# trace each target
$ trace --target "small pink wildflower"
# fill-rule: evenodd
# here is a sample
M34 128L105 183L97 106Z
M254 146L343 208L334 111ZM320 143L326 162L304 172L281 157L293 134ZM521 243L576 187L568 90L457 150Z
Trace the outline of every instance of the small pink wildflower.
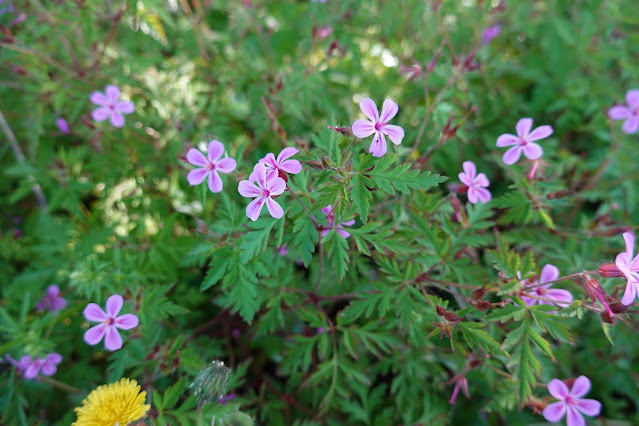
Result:
M627 306L633 303L635 299L639 294L639 254L633 258L634 247L635 243L635 237L633 233L629 232L625 232L623 235L626 245L626 251L617 255L615 260L615 264L627 279L627 285L621 301L622 304Z
M588 416L598 416L601 410L601 403L593 399L586 399L582 398L590 391L591 383L589 379L582 375L576 379L570 390L563 381L556 379L551 380L548 384L548 390L551 395L560 401L548 405L543 411L543 415L546 420L553 423L561 421L562 418L567 415L567 426L585 426L585 422L582 413Z
M282 256L286 256L289 252L289 250L287 248L287 244L283 244L278 250L279 255Z
M259 160L259 163L263 163L265 165L267 173L274 171L278 171L278 176L282 177L283 173L297 174L301 172L302 166L298 160L290 159L289 158L296 154L298 150L291 147L287 147L281 151L276 159L273 153L269 153L263 158Z
M468 201L473 204L475 204L479 201L482 203L486 203L492 199L490 190L485 189L491 184L484 173L477 174L477 170L475 164L470 161L464 161L463 166L464 172L458 174L459 180L464 184L468 186Z
M521 299L529 306L532 306L536 304L545 305L557 305L561 307L568 307L573 301L573 296L569 291L561 289L549 289L553 284L547 284L534 287L529 290L523 290L528 292L532 295L554 299L558 301L557 303L549 301L535 299L521 295ZM544 283L554 281L559 278L560 274L558 268L551 264L547 264L542 269L539 279L532 282L525 281L523 282L525 286L533 286Z
M454 377L448 382L449 384L453 382L455 383L454 389L449 402L452 406L455 404L460 388L468 400L470 397L468 386L468 381L465 376L459 375Z
M105 337L105 347L112 352L122 347L122 339L117 329L128 330L134 328L139 324L139 320L137 316L133 314L127 314L118 316L123 304L123 298L119 295L113 295L108 298L106 305L106 312L99 306L94 303L88 304L83 313L85 318L89 321L102 323L95 326L86 331L84 335L84 340L90 345L96 345Z
M375 157L382 157L387 151L387 143L384 135L387 135L395 145L401 144L405 134L403 129L399 126L387 124L398 113L398 105L390 99L385 99L380 117L375 102L369 98L363 98L359 104L362 111L370 120L357 119L352 126L352 130L354 135L359 138L365 138L374 134L373 142L370 147L369 151Z
M628 105L617 105L612 107L608 112L608 117L614 120L625 120L622 127L623 133L630 134L636 133L639 129L639 90L634 89L627 92L625 98Z
M273 197L282 194L286 188L286 182L281 178L277 176L277 172L273 171L266 173L266 166L262 163L257 163L248 180L244 180L239 183L238 190L243 197L252 198L256 198L247 207L246 211L247 217L253 221L257 220L265 203L270 214L275 218L281 218L283 215L283 209L278 203L274 201Z
M37 306L37 310L41 311L46 309L51 311L55 311L63 309L67 303L65 299L60 296L60 288L56 285L50 285L47 289L46 295L41 299Z
M65 135L70 134L70 130L69 126L67 122L63 117L59 117L56 121L56 124L61 133Z
M32 358L28 355L21 357L19 361L16 361L7 354L6 358L9 362L16 367L17 371L21 373L25 379L29 380L36 378L40 374L44 376L52 376L57 370L57 366L62 360L62 356L57 353L50 353L44 358Z
M107 85L104 93L95 90L90 96L90 101L100 107L92 111L91 115L94 120L100 122L109 118L112 125L117 128L124 127L125 121L123 114L129 114L135 112L135 105L130 101L119 101L120 89L114 85Z
M497 24L490 27L485 28L482 33L481 39L481 43L482 45L486 45L500 34L501 26Z
M320 237L323 237L333 229L336 228L339 235L346 239L351 235L342 228L345 226L352 226L356 221L352 220L340 223L336 223L334 212L331 205L329 205L321 209L322 213L326 216L326 227L321 227L320 233Z
M537 128L531 132L533 121L531 118L521 118L516 126L517 136L510 134L503 134L497 140L496 147L502 147L513 146L504 153L503 158L504 164L511 165L518 161L522 153L530 160L535 160L541 157L543 153L541 146L533 142L549 137L553 132L552 126L544 125Z
M223 187L223 183L219 173L230 173L236 169L236 161L231 157L221 158L224 152L224 145L217 140L213 140L209 143L206 157L197 149L191 148L187 153L187 160L190 164L201 167L191 170L186 177L190 185L198 185L204 181L208 177L208 186L211 192L218 193L222 191Z

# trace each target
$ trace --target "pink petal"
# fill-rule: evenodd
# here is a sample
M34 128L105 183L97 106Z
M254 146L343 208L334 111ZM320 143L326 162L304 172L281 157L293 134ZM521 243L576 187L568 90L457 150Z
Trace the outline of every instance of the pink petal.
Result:
M107 314L103 311L101 307L94 303L89 303L86 307L83 312L84 317L89 321L102 322L108 319Z
M136 315L132 314L126 314L116 318L115 323L116 327L124 330L128 330L136 327L139 323L139 319Z
M361 110L369 119L375 123L379 122L379 117L377 107L375 103L372 99L368 98L363 98L360 102L359 106Z
M548 405L543 411L543 415L545 419L549 422L559 422L564 416L566 412L566 406L563 401L559 401Z
M218 173L214 170L209 174L208 181L208 186L211 192L216 193L218 193L222 191L223 187L223 183Z
M267 171L271 171L272 170L277 169L277 165L275 157L273 153L269 153L264 157L257 162L265 164Z
M26 379L30 379L35 378L38 374L40 370L40 364L37 359L36 361L32 362L26 369L24 373L24 378Z
M546 291L547 298L548 297L565 303L557 303L555 304L561 307L568 307L573 302L573 298L572 294L568 291L563 289L551 289Z
M267 208L272 217L276 218L278 219L282 217L284 212L283 211L282 207L275 201L270 197L266 197L266 202Z
M551 264L546 264L542 269L540 276L540 280L539 283L545 283L559 279L560 273L557 267Z
M119 128L123 127L125 123L125 120L123 116L120 112L116 111L112 111L110 118L110 122L114 127Z
M519 159L521 155L522 149L520 146L513 146L506 151L503 156L503 160L505 164L510 165L516 163Z
M50 309L53 311L61 310L62 309L66 306L67 302L64 298L59 297L54 299L51 303Z
M235 170L236 166L236 161L232 158L228 157L220 160L216 163L216 170L221 173L229 173Z
M271 196L279 195L283 193L285 191L286 187L286 183L282 178L276 177L272 177L268 182L268 189Z
M187 175L187 181L188 181L190 185L197 185L201 184L210 172L208 169L203 168L199 168L197 169L191 170Z
M547 385L549 393L555 398L562 400L569 394L569 390L563 381L556 379L552 379Z
M591 387L591 382L587 377L582 375L577 378L573 384L570 393L572 397L580 398L586 395L590 391Z
M553 134L553 129L551 126L547 125L543 125L533 130L529 135L527 139L530 142L539 140L544 139L548 137Z
M383 104L382 111L379 120L380 123L387 123L397 114L398 110L398 104L392 100L387 98Z
M484 173L479 173L476 177L473 182L474 186L483 187L487 187L491 184L490 183L488 179Z
M56 297L59 295L60 291L59 287L56 285L49 285L47 289L47 294L52 297Z
M113 85L107 85L105 89L105 93L109 100L112 105L116 105L119 99L120 94L120 90L117 86Z
M490 191L486 189L482 188L481 189L477 189L478 193L479 200L483 203L487 203L488 202L492 199L492 195Z
M478 199L478 196L476 188L470 187L469 186L467 194L468 200L468 201L473 204L477 203Z
M116 294L111 296L107 300L106 307L106 311L107 315L111 318L116 318L123 305L123 300L122 296Z
M350 234L350 233L344 230L338 228L337 233L345 239L349 238Z
M631 113L631 110L625 106L617 105L619 106L613 106L608 112L608 117L614 120L620 120L625 119L629 117Z
M330 214L332 210L332 205L328 205L325 207L321 208L322 213L326 216Z
M207 155L208 159L211 163L216 163L222 156L224 152L224 146L221 142L216 140L212 140L208 145Z
M470 180L466 174L462 172L461 171L458 175L459 180L464 184L470 187L472 184L472 180Z
M204 167L208 167L209 163L205 156L197 149L191 148L187 153L186 157L188 162L193 165Z
M602 405L600 402L592 399L580 399L577 403L577 408L584 414L591 416L597 416L600 414Z
M639 90L634 89L627 92L625 98L628 105L631 109L633 109L637 107L639 107Z
M631 116L625 120L622 126L622 130L627 134L632 134L638 131L639 129L639 117L635 116Z
M281 151L277 158L277 164L281 165L283 162L292 156L298 153L297 149L291 147L287 147Z
M46 376L50 376L54 374L57 370L57 368L55 364L47 360L42 364L41 373L42 375Z
M518 137L511 134L502 134L502 135L498 137L496 145L498 147L505 147L519 144L520 140Z
M516 130L517 134L521 139L526 138L529 134L532 127L533 121L531 118L523 118L518 121L518 122L516 126Z
M84 341L90 345L95 345L99 343L103 338L106 332L107 326L105 323L94 326L86 331L83 337Z
M375 157L380 157L384 155L387 151L387 146L384 135L380 131L376 132L372 142L370 146L369 151Z
M463 164L463 169L466 175L471 182L476 176L477 172L476 165L471 161L465 161Z
M121 348L123 343L120 334L115 326L109 326L106 331L105 346L108 350L113 351L117 350Z
M238 191L243 197L252 198L260 196L261 190L256 186L252 183L247 180L242 180L244 181L239 182Z
M627 258L632 259L634 251L635 239L635 235L630 232L626 232L623 234L624 242L625 240Z
M253 174L252 172L248 179L253 181L253 180L257 183L260 188L265 188L266 186L267 175L265 165L261 163L259 163L254 166Z
M135 107L133 103L130 101L122 101L117 103L116 108L120 113L127 114L133 113L135 111Z
M91 112L91 116L94 121L100 122L105 120L111 116L111 109L102 107L96 109Z
M355 221L356 220L351 220L343 222L342 221L341 226L350 226L354 225Z
M622 298L621 303L626 306L631 305L634 301L637 295L637 288L639 284L635 283L634 279L633 279L627 275L626 276L628 279L627 285Z
M567 410L567 418L566 420L567 426L586 426L586 423L582 415L574 408L570 406L569 406Z
M523 146L522 149L524 154L528 159L533 160L540 158L543 154L543 151L540 145L537 144L532 142L529 142L529 143Z
M279 167L282 170L287 173L293 174L297 174L301 172L302 168L302 167L301 163L297 160L291 159L293 160L287 160L282 162Z
M266 197L259 197L254 200L247 206L246 211L247 217L253 221L257 220L260 214L263 207L264 203Z
M52 362L50 363L58 364L62 361L62 357L60 354L56 353L49 353L46 358L47 362Z
M93 91L95 92L92 92L89 98L91 102L95 104L100 106L105 107L109 106L109 101L108 97L103 94L104 93L97 91Z
M352 131L354 135L358 138L366 138L376 132L375 127L373 123L367 120L359 119L353 123L352 127Z
M382 132L389 136L390 141L396 145L400 145L405 135L403 128L399 126L393 125L387 125L382 127Z

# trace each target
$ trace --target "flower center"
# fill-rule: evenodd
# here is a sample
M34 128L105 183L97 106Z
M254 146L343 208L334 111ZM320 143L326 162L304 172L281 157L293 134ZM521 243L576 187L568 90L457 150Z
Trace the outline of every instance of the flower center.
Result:
M110 326L114 325L115 323L115 318L109 318L105 323Z
M536 289L536 291L537 295L542 296L546 294L546 290L547 289L543 288L540 287Z
M380 131L383 127L387 125L387 123L383 123L380 122L376 123L374 127L375 127L375 130Z
M639 107L637 107L631 110L631 115L636 117L639 116Z
M216 169L216 165L212 163L209 163L208 167L207 165L208 170L211 170L212 171Z
M262 189L259 194L261 198L262 197L270 197L270 193L268 189Z
M523 138L520 138L520 142L519 145L522 146L526 146L528 143L528 141Z

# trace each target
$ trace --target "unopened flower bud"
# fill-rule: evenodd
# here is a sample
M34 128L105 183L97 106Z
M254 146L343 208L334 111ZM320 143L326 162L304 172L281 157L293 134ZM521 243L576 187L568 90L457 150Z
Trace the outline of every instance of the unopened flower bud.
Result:
M211 402L218 401L226 392L230 370L222 361L214 361L199 372L193 383L190 386L193 390L194 395L202 402Z
M606 263L599 266L599 270L598 271L601 276L609 278L616 277L623 277L624 275L621 271L616 265L615 263Z
M475 300L482 300L486 293L486 289L485 286L483 286L478 289L474 290L471 294L471 298Z
M334 165L333 164L332 160L328 157L323 155L321 161L324 168L328 169L332 169Z
M625 311L630 307L622 304L623 303L618 302L610 304L610 309L612 312L616 314L625 312Z
M446 313L445 309L437 305L436 307L436 311L438 316L444 316Z
M326 126L330 129L337 133L339 133L345 136L351 136L353 135L351 127L344 127L330 126Z

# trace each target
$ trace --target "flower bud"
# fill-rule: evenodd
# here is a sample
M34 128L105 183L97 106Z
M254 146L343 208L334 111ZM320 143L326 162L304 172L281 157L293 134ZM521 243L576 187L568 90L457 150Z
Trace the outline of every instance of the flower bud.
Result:
M345 136L351 136L353 135L351 127L348 127L326 126L330 129L337 133L339 133Z
M193 390L194 395L198 398L198 400L204 403L218 401L226 392L230 370L230 369L226 367L222 361L216 361L211 362L210 364L200 371L194 381L190 386Z
M600 266L598 271L601 276L609 278L614 277L623 277L624 275L621 271L616 265L615 263L607 263L600 265Z
M312 161L302 161L303 164L305 164L313 169L318 170L322 170L324 169L323 165L321 161L314 161L310 160Z

